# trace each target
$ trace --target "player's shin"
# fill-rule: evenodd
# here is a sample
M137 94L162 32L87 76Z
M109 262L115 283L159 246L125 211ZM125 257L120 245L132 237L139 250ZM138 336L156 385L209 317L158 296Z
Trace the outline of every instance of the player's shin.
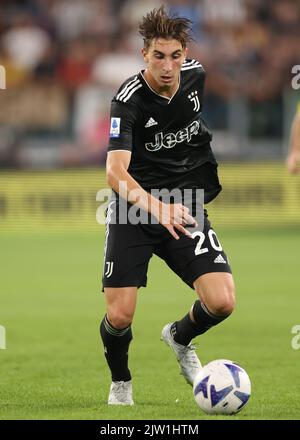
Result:
M199 335L204 333L212 327L217 325L230 315L225 315L219 316L212 314L203 303L198 300L194 303L192 310L193 318L195 320L192 320L189 313L182 318L181 320L174 322L172 329L172 333L175 341L180 344L184 345L188 345L192 339Z
M128 366L128 353L129 345L132 339L131 325L123 329L116 329L109 323L106 314L100 325L100 333L104 348L104 353L111 372L112 381L127 381L131 380L131 375Z

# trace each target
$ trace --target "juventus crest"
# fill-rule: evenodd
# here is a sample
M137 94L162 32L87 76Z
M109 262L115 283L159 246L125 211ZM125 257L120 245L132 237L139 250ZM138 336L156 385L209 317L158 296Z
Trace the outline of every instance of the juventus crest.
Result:
M198 96L198 91L196 90L192 92L188 95L189 100L194 103L194 108L192 109L196 112L198 112L200 109L200 104Z
M115 264L111 261L112 262L108 262L104 263L106 264L106 269L104 273L104 275L107 279L108 278L112 275L113 269L113 265Z

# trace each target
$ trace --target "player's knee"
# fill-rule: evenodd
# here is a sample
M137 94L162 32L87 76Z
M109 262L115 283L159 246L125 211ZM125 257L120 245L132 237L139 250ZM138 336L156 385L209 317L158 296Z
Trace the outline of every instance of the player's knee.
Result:
M133 318L133 314L127 311L121 310L109 310L107 314L110 324L116 329L123 329L129 326L132 322Z
M235 307L235 295L234 286L230 284L226 285L228 286L224 286L223 292L219 294L212 303L210 309L210 311L214 314L218 316L229 316L233 311Z
M235 301L231 298L223 298L223 299L219 301L215 304L214 305L211 311L212 311L212 313L218 316L229 316L233 311L235 307Z

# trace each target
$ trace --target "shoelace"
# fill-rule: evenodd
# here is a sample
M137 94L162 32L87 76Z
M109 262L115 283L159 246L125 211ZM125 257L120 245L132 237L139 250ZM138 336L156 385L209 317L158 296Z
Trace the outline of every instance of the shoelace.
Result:
M124 383L114 384L114 391L115 393L121 401L128 398L127 394L128 392L128 390L125 384Z
M194 368L198 368L199 366L199 361L195 352L195 346L193 345L189 345L183 350L182 351L182 357L185 357L185 360L189 366L190 367Z

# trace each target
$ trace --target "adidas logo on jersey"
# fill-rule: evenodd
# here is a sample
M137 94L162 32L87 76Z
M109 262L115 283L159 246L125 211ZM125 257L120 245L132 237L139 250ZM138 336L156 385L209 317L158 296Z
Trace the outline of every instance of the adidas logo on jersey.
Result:
M146 122L145 128L149 128L150 127L158 124L151 116L150 118L147 123Z
M222 255L220 254L214 259L214 263L222 263L226 264L226 262Z

